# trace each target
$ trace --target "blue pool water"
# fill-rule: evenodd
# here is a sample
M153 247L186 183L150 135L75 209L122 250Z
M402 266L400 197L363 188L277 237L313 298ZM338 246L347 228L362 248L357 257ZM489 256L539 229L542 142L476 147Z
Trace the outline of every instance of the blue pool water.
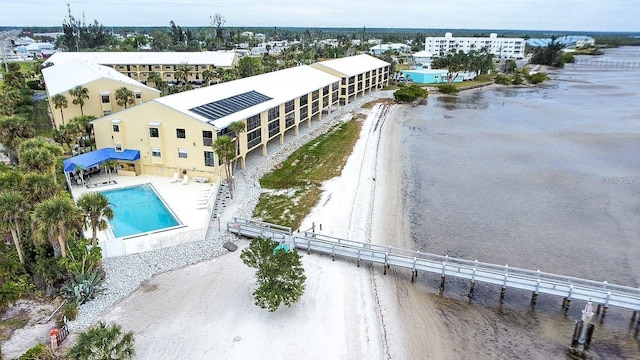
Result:
M158 230L180 225L179 221L174 217L164 204L155 191L149 184L101 192L108 198L114 213L114 217L110 222L116 237L124 237Z

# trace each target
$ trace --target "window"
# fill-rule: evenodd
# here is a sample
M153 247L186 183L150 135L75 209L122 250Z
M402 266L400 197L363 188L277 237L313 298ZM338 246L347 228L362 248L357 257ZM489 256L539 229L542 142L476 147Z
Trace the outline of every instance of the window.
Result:
M150 127L149 129L149 133L150 137L154 138L158 138L159 136L159 129L154 127Z
M247 119L247 131L250 131L256 128L259 128L260 126L260 117L258 114Z
M303 106L307 104L308 102L308 95L304 95L300 97L300 106Z
M188 157L187 150L188 149L180 148L178 150L178 157L181 158L186 158Z
M261 131L262 130L258 129L257 130L250 132L247 134L248 148L251 149L255 146L260 144L261 140Z
M111 111L109 110L104 110L103 112L103 116L106 116L111 114Z
M204 151L204 158L205 166L209 166L212 167L214 166L214 152L208 151Z
M115 144L115 151L120 152L122 152L122 145L120 144Z
M176 137L178 138L185 139L186 137L186 133L185 129L176 129Z
M279 107L274 107L268 111L268 121L274 120L275 119L279 117Z
M104 104L110 103L110 98L109 94L103 94L102 96L101 94L101 99Z
M213 144L212 139L212 131L203 131L203 145L206 146L210 146ZM211 166L213 166L212 164Z
M113 132L119 132L119 125L115 124L112 125L113 129Z
M159 148L153 148L151 149L152 155L152 157L161 157L161 149Z
M286 101L285 108L285 113L287 114L293 111L294 109L294 101L292 100L287 102Z
M135 98L137 99L141 99L141 92L136 92L135 94Z
M275 120L268 124L269 134L269 138L270 138L276 135L280 132L280 122L279 120Z

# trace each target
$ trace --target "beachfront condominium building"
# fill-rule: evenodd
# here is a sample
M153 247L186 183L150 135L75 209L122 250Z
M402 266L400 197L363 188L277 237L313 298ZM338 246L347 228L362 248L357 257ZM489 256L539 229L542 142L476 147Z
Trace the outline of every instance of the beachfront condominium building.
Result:
M522 59L525 55L525 42L524 38L499 38L496 33L491 33L489 37L453 37L452 33L447 32L444 37L426 37L425 42L425 51L434 54L434 56L442 56L454 51L462 51L465 53L475 50L479 51L486 48L491 54L499 58L507 58Z
M127 104L128 107L159 97L160 91L127 77L111 68L75 59L70 59L66 61L58 61L55 65L42 69L43 77L54 123L56 127L68 123L70 119L83 115L91 115L98 118L122 110L125 106L118 105L115 96L117 89L126 88L132 92L134 99L133 104ZM87 98L83 99L84 103L81 107L79 103L74 104L75 97L71 92L78 86L86 89ZM58 95L64 97L67 106L56 105L54 99Z
M324 61L311 64L310 66L341 78L340 84L339 97L341 104L347 104L358 96L372 91L381 89L388 85L390 70L390 64L386 62L371 56L363 54L349 57Z
M57 52L46 61L54 64L71 59L79 59L88 62L108 66L129 77L142 83L146 84L150 73L155 72L160 74L163 80L169 83L177 83L176 74L185 65L189 66L188 82L194 84L202 84L205 80L204 71L212 72L214 76L211 82L218 81L222 70L230 69L236 66L238 59L237 53L233 51L207 51L203 52Z
M110 148L120 152L129 151L139 152L139 159L120 162L121 167L120 174L129 175L149 174L171 176L177 173L182 176L213 181L224 175L220 160L211 147L219 136L227 135L234 139L238 148L237 158L242 168L248 153L258 151L264 156L267 152L269 143L282 143L286 133L298 134L299 126L322 119L323 114L330 113L339 106L343 78L311 66L299 66L291 68L232 81L151 100L135 107L97 119L93 123L97 149ZM235 135L228 127L234 122L244 122L245 131ZM369 56L364 55L368 58L358 57L365 66L360 74L373 72L368 66ZM350 63L349 58L339 59ZM388 62L379 66L388 67Z

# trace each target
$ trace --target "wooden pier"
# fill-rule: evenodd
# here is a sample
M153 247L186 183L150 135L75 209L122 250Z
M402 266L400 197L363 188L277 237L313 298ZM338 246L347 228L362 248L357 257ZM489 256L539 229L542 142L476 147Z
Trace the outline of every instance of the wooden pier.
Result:
M227 231L250 238L263 237L286 243L297 250L331 255L332 259L339 257L356 260L358 267L363 261L382 265L385 275L390 265L411 270L412 282L420 271L439 274L441 278L440 290L444 292L446 277L454 277L469 280L469 297L472 298L475 284L479 282L501 286L500 301L504 300L506 290L510 288L531 291L531 302L534 306L539 294L548 294L563 297L563 310L567 310L572 300L590 301L598 305L598 314L602 310L601 319L605 316L608 308L612 306L633 310L633 319L637 318L640 326L640 316L636 316L640 310L640 288L631 287L543 272L539 270L530 270L461 259L386 246L377 245L336 238L308 231L294 232L289 228L267 223L239 218L235 218L233 222L227 223Z

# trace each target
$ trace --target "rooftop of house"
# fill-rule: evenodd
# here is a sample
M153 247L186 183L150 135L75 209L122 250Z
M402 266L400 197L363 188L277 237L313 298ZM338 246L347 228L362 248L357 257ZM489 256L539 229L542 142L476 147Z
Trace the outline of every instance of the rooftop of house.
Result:
M179 64L186 63L192 65L214 65L220 67L232 67L237 53L230 51L205 51L203 52L59 52L50 57L47 61L54 63L63 62L72 59L78 59L93 63L105 65L127 65L131 64L150 65Z
M353 76L389 65L389 63L366 54L362 54L349 57L335 59L319 62L316 64L332 69L349 77Z
M263 74L180 93L152 100L204 122L211 124L218 129L225 128L234 121L242 120L323 87L340 81L340 78L308 66L300 66ZM226 116L214 119L202 115L191 110L214 102L239 96L248 93L257 94L264 100L252 106L236 108ZM313 102L309 98L309 103Z
M49 95L52 96L59 94L74 88L79 85L84 85L102 78L112 79L130 86L134 89L147 89L158 92L159 91L124 75L112 68L76 59L70 59L67 61L59 62L55 65L43 69L42 72Z

